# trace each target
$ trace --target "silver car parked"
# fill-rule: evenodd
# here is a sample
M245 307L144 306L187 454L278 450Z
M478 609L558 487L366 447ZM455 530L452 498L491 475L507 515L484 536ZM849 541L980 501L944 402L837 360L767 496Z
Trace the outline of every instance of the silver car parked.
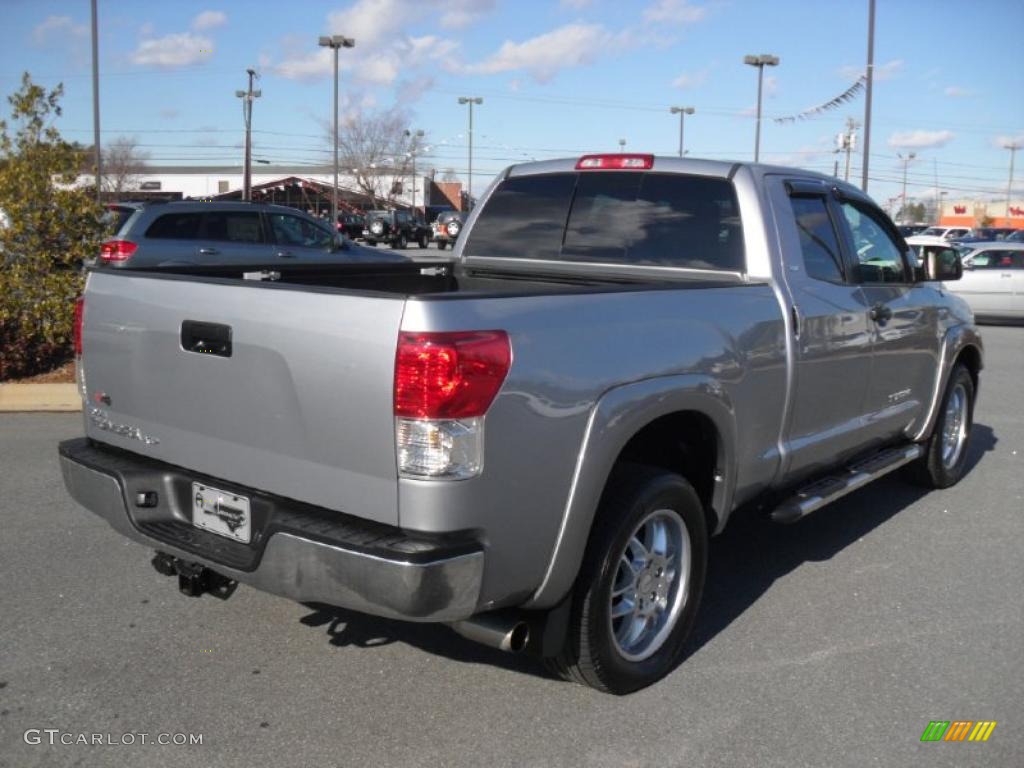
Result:
M186 201L139 205L125 220L113 238L103 243L97 265L102 267L125 268L190 265L271 265L288 261L318 262L386 260L388 256L373 255L365 249L353 248L343 236L331 231L328 225L297 209L277 205L222 201ZM405 260L395 254L395 260Z
M946 284L946 288L965 299L979 320L994 320L1001 321L1024 320L1024 244L1004 241L971 244L972 248L963 258L964 270L962 278L958 282Z

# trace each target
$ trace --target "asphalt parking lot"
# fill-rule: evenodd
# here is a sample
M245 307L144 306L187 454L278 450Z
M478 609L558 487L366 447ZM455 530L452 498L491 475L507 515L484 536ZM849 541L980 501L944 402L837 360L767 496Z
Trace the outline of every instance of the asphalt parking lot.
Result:
M56 459L56 443L81 432L80 415L17 414L0 417L0 560L4 582L0 628L0 766L598 766L1020 766L1024 753L1024 327L985 327L986 359L967 476L956 488L928 494L889 477L790 527L776 527L752 515L737 519L713 545L708 591L687 661L663 682L629 697L615 698L550 678L535 661L475 645L443 627L411 625L285 601L242 586L229 601L187 598L149 566L147 552L74 504L64 492ZM67 745L27 744L27 729L58 729L63 734L203 734L199 745ZM920 742L930 720L994 720L998 723L987 743Z

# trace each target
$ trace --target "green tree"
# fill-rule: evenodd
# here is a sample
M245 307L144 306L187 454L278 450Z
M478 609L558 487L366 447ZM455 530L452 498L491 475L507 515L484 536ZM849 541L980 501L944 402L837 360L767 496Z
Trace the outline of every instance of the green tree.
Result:
M0 380L31 374L58 364L71 355L74 299L81 293L83 282L81 267L83 260L96 255L103 232L99 209L87 190L74 186L83 161L81 148L64 141L52 123L61 113L62 84L49 92L24 73L19 90L8 97L11 118L0 122Z

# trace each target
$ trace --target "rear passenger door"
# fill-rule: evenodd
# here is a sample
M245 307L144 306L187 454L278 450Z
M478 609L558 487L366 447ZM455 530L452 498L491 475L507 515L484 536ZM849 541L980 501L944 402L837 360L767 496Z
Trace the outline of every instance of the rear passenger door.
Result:
M264 264L272 260L272 248L264 235L260 213L255 210L215 210L203 212L200 235L194 249L194 259L196 263L221 264Z
M851 278L842 252L838 216L830 187L819 181L774 179L771 183L772 204L776 211L783 264L782 276L791 294L795 356L793 394L785 438L788 465L783 470L790 479L812 473L842 461L859 451L863 442L862 423L871 363L871 329L862 290Z
M335 237L326 227L322 227L300 216L283 213L268 213L268 218L274 243L273 253L275 259L300 259L306 261L326 260L332 251Z
M1024 285L1019 285L1014 290L1013 256L1011 251L993 249L980 251L971 256L969 264L962 277L953 287L954 291L968 301L973 310L980 314L993 314L1000 310L1006 311L1013 307L1015 291L1019 299L1024 299ZM1024 273L1018 267L1017 274L1020 279L1024 279Z

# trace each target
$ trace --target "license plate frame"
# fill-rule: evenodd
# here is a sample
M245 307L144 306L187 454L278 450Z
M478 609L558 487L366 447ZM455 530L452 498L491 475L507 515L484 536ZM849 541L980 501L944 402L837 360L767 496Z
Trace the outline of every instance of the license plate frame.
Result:
M251 543L252 526L251 505L250 499L246 496L207 485L203 483L192 482L192 523L195 527L244 544Z

